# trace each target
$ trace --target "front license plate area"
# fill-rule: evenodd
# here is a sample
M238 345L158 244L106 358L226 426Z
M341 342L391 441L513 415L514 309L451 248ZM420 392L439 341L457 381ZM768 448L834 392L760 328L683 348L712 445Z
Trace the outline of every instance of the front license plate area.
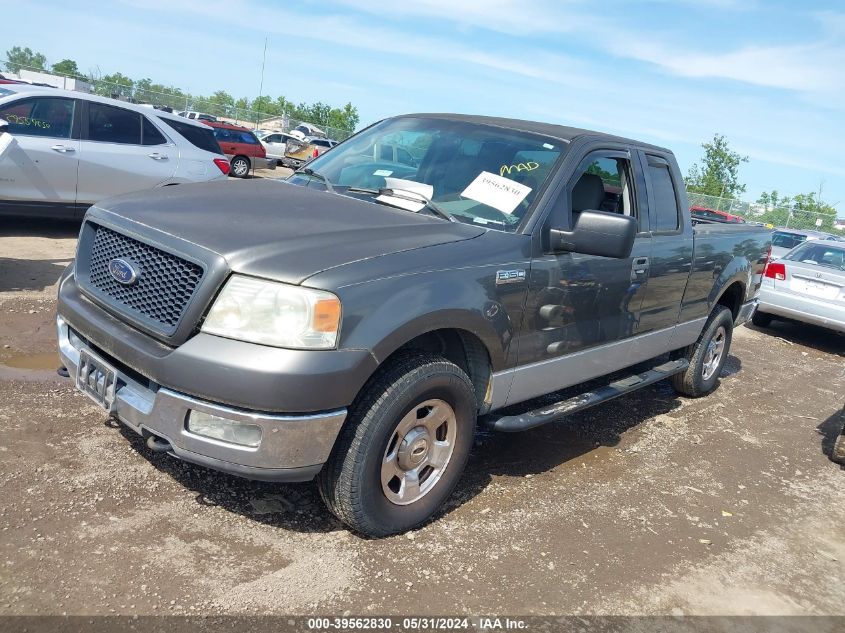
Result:
M87 349L81 349L80 358L76 374L76 387L88 396L107 411L111 412L114 405L115 395L117 387L117 373L114 368Z

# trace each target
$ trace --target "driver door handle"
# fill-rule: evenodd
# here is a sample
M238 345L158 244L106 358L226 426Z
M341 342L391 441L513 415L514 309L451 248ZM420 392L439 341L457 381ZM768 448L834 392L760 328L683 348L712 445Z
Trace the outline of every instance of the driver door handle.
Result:
M70 153L76 150L72 147L59 144L51 146L51 149L60 153Z
M167 155L156 152L154 152L147 155L151 158L155 160L167 160Z
M648 276L649 268L649 261L648 257L638 257L633 259L631 277L631 281L641 280Z

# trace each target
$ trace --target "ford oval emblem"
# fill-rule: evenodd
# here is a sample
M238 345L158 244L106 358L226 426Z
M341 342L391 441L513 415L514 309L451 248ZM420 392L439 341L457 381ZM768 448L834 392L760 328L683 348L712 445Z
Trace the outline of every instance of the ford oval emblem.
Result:
M117 258L110 261L108 267L109 272L115 280L124 285L128 286L134 284L138 278L138 273L134 266L123 259Z

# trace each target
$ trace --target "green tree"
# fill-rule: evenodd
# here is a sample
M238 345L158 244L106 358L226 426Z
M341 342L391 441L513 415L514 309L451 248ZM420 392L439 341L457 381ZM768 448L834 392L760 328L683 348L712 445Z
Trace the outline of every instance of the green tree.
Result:
M102 79L96 82L95 93L99 95L120 98L131 98L133 95L134 81L121 73L118 72L113 74L103 76Z
M360 118L357 108L348 102L342 109L334 108L330 112L328 125L350 131L354 131L359 124Z
M282 115L282 112L279 107L277 100L265 95L266 96L260 96L253 100L249 108L253 110L260 119Z
M6 51L6 69L14 73L19 73L22 68L32 70L40 70L42 71L46 69L46 56L38 52L34 52L28 47L23 48L16 46Z
M702 143L704 154L700 165L696 163L690 169L685 179L685 183L688 191L724 198L735 198L745 192L746 186L739 181L739 166L743 163L748 162L748 157L742 156L731 149L728 141L724 136L716 133L711 142Z
M75 61L70 59L64 59L59 62L52 65L52 72L60 75L72 77L80 77L82 76Z

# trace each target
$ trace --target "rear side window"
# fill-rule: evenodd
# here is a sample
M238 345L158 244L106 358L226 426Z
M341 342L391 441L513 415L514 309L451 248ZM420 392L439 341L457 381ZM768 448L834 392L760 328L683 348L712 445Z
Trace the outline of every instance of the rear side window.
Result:
M233 140L237 142L254 145L259 145L260 143L253 133L246 131L233 131Z
M13 134L67 139L70 138L75 108L75 101L71 99L51 97L40 97L23 99L0 107L0 117L6 120L9 124L9 132Z
M142 144L148 146L166 144L167 140L161 133L146 117L142 117Z
M167 118L162 118L161 121L173 129L193 145L202 150L221 155L223 154L211 128L206 126L201 127L196 125Z
M650 201L652 213L652 220L651 231L676 231L679 226L679 210L675 188L668 165L661 159L648 156L648 165L650 178L652 186L652 197Z
M141 124L142 114L121 108L99 103L89 102L88 140L108 143L141 145Z

